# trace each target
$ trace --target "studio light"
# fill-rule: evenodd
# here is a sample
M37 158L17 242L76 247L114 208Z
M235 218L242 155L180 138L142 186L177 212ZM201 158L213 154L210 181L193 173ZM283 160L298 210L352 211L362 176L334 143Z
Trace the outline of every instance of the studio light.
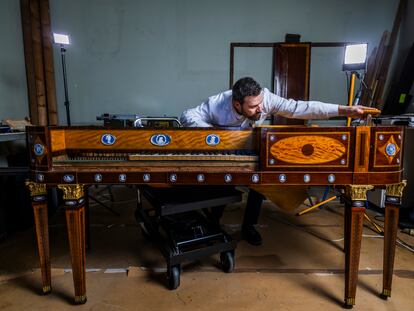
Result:
M62 34L53 33L54 43L56 44L69 45L70 43L70 39L68 35Z
M362 70L366 68L367 45L366 43L362 44L351 44L346 46L345 49L345 53L343 66L343 70L346 71Z

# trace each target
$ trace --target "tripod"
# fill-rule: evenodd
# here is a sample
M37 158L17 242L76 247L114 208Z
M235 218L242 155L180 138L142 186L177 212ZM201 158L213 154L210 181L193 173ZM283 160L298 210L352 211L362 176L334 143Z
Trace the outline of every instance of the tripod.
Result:
M64 103L66 111L66 117L67 125L71 127L70 110L70 105L68 93L67 75L66 66L66 60L65 58L66 50L63 44L61 44L60 47L61 54L62 68L63 75L64 89L65 100ZM120 216L121 215L117 212L100 200L88 193L88 197L111 212L112 213L118 216ZM111 202L113 202L114 201L112 192L110 186L106 186L102 191L107 190L109 191Z
M66 111L66 115L67 125L69 126L71 125L70 114L70 105L68 95L67 77L66 70L66 65L65 56L66 50L63 44L61 44L61 50L60 48L61 53L62 67L63 76L64 88L65 99L64 103Z
M119 213L109 206L96 197L107 189L108 192L110 197L110 201L114 203L114 199L112 191L111 185L108 185L96 193L95 192L95 196L91 195L88 190L87 194L88 198L94 201L109 211L113 214L117 216L120 216L120 213Z

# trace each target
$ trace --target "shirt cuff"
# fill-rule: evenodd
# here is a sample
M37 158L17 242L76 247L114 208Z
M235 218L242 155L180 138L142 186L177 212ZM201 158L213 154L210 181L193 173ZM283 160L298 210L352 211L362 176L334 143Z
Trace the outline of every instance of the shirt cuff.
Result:
M340 116L339 115L339 105L335 104L330 104L328 105L327 106L327 115L329 118L334 117Z

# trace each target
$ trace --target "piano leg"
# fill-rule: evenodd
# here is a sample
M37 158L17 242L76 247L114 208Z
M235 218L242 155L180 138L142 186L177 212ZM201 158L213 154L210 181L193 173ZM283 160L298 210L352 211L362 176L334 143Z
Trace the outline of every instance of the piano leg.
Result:
M401 204L401 198L406 182L404 181L401 183L387 186L385 205L385 215L384 238L383 272L383 289L380 297L387 300L391 295L392 278L393 274L396 243L398 226L399 212L399 208Z
M85 201L83 185L59 185L58 187L64 191L65 210L69 243L70 247L75 296L75 304L83 304L87 301L85 273L86 267L85 240Z
M345 206L344 247L345 245L345 301L344 308L352 308L355 303L356 289L357 285L362 233L365 209L366 195L366 191L374 187L367 185L351 185L346 187L347 202Z
M47 194L46 185L32 182L26 182L31 195L33 211L34 211L34 217L38 250L39 254L41 274L42 276L42 291L45 295L51 293L51 275L50 252L49 244L48 221Z
M85 247L89 252L91 248L90 235L91 237L90 228L90 216L89 199L87 195L85 197L85 239ZM87 194L88 189L86 187L85 192Z

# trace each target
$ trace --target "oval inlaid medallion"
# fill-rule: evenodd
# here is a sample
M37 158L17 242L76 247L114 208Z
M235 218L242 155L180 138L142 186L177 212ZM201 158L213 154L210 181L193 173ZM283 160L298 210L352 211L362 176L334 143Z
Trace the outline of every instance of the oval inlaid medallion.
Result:
M281 139L270 147L270 151L271 155L278 160L288 163L295 164L321 164L333 161L343 157L346 151L345 145L339 140L334 138L315 135L304 135L302 136L295 136Z

